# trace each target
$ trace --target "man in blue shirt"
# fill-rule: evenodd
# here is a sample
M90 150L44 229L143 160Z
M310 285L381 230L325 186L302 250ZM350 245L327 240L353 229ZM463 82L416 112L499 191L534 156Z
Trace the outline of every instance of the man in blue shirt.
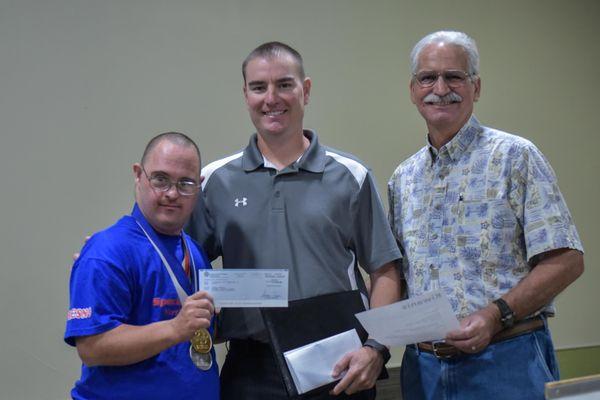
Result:
M201 249L182 230L196 203L201 182L199 150L194 142L182 133L169 132L155 137L148 144L141 161L133 165L136 203L131 215L122 217L116 224L96 234L87 242L73 268L70 283L70 308L67 314L65 342L76 347L83 362L82 373L71 393L74 399L204 399L217 400L219 396L218 370L211 341L214 308L211 297L205 292L195 292L198 269L211 268Z
M479 55L475 41L463 32L439 31L426 36L416 44L411 54L412 78L410 84L411 99L426 122L428 143L420 150L399 165L389 183L391 227L403 250L403 275L410 298L438 288L447 296L460 323L459 329L447 333L445 342L422 342L407 346L402 363L402 397L408 399L544 399L544 382L558 379L559 375L547 318L554 315L553 299L583 272L583 248L572 218L558 186L554 172L543 154L528 140L481 124L473 114L474 104L480 96Z

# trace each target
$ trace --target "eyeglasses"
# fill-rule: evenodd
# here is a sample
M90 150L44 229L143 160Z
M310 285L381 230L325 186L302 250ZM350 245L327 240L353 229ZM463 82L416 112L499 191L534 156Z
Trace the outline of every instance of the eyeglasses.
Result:
M151 186L155 191L162 192L166 192L170 190L173 185L175 185L177 190L180 195L185 196L191 196L196 194L201 185L192 180L188 179L181 179L177 181L173 181L167 176L163 174L156 174L149 177L143 166L142 169Z
M446 70L441 72L433 71L421 71L413 74L413 77L419 86L424 87L431 87L437 82L439 77L441 76L448 87L455 88L463 86L467 80L476 74L471 74L461 70Z

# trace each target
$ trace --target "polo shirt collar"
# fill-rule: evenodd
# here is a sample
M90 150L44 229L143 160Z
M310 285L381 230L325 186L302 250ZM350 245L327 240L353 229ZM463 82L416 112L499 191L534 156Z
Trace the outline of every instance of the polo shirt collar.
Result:
M444 157L445 156L449 157L453 162L460 158L481 130L481 126L476 117L472 115L465 125L464 125L452 139L438 150L432 145L427 134L427 146L428 148L433 162L438 156Z
M298 169L303 169L312 172L318 173L324 171L326 159L325 149L320 146L316 133L311 130L304 130L303 133L310 141L310 145L301 157L298 162L295 163ZM250 172L255 170L264 165L264 158L257 145L257 135L255 132L251 137L248 145L244 151L242 159L242 167L245 171Z

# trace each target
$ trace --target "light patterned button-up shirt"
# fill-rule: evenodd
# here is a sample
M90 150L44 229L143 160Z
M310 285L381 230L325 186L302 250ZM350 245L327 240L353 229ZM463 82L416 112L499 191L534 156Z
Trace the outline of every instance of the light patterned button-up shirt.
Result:
M482 308L511 289L529 273L539 254L558 248L583 249L571 216L558 187L554 172L541 152L529 140L480 125L473 116L451 141L437 150L429 144L398 166L388 184L390 205L390 224L403 252L403 273L407 283L409 298L439 287L446 293L457 316L462 318ZM555 313L551 303L543 311Z

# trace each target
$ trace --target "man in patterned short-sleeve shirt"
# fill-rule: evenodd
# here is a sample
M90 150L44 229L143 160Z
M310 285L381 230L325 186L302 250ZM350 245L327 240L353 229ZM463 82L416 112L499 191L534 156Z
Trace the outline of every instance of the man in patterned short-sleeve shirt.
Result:
M389 182L390 218L392 229L403 251L403 273L410 297L439 288L447 295L460 322L460 329L448 333L444 343L419 343L407 347L402 366L402 398L411 399L543 399L544 382L558 379L558 370L546 318L554 314L552 299L583 273L582 245L549 163L538 149L528 140L484 126L472 115L474 102L479 99L481 84L478 74L479 58L475 42L464 33L443 31L426 35L411 52L413 78L410 83L411 99L425 120L428 128L427 145L397 168Z

